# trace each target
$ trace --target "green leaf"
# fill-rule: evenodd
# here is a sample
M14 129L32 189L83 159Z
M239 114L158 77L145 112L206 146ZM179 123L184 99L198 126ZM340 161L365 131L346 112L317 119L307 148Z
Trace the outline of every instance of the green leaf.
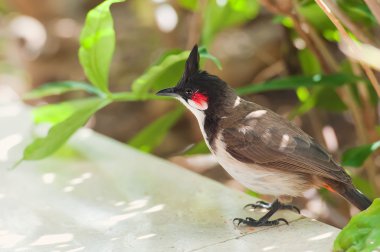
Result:
M373 26L377 24L376 19L373 15L368 7L364 1L360 0L338 0L337 2L339 6L346 14L350 19L356 23L368 25L366 26Z
M314 75L318 74L322 72L322 69L320 64L318 60L312 52L307 48L298 51L298 57L302 70L303 74L308 75Z
M329 111L334 112L342 112L347 110L348 109L346 105L341 99L334 88L326 87L320 87L317 93L315 107Z
M336 30L336 28L332 22L329 19L320 7L313 1L312 3L304 5L299 6L299 11L302 17L304 17L308 22L309 23L319 31L332 30Z
M70 137L78 129L85 124L92 115L98 110L109 104L110 100L98 99L92 99L86 104L87 105L77 109L74 113L65 120L53 126L50 129L46 137L40 138L35 139L32 143L28 145L24 151L23 160L36 160L44 158L52 154L60 148Z
M48 83L41 86L27 93L24 97L24 99L35 99L47 96L55 95L59 95L68 92L73 91L77 91L79 90L87 92L91 94L94 94L100 97L104 97L105 95L102 91L97 88L86 83L73 81L60 81L58 82Z
M347 225L338 235L334 243L333 251L337 252L341 252L345 251L350 252L363 252L380 251L380 230L379 226L380 220L380 199L375 199L371 206L368 209L361 212L354 216Z
M300 116L306 113L315 107L315 105L317 101L317 97L318 93L317 92L313 92L312 95L311 95L297 107L290 112L287 118L289 119L287 120L293 120L296 116Z
M200 58L203 59L208 59L212 61L218 68L220 70L222 70L222 65L220 61L214 56L208 53L207 49L205 49L207 48L202 46L201 48L200 46L198 52L199 50Z
M184 155L190 155L205 154L210 153L210 151L207 146L204 140L203 140L199 142L190 147L189 149L184 152Z
M179 80L183 74L185 62L189 55L189 51L183 51L179 52L166 53L164 57L162 57L142 75L132 83L132 91L141 98L151 90L156 91L166 87L175 85ZM218 66L220 66L220 62L213 56L209 54L205 48L199 48L200 58L203 59L210 59Z
M370 183L367 179L364 179L358 175L354 174L351 175L351 176L353 184L355 185L355 187L359 189L363 194L367 196L371 199L376 198L376 194Z
M32 112L33 118L35 123L45 123L56 124L63 121L69 117L77 110L81 108L90 106L94 103L94 99L99 100L96 98L89 98L85 99L81 99L63 102L61 103L44 105L33 109Z
M221 1L213 0L209 0L207 4L206 9L204 13L204 23L202 31L202 44L206 45L206 46L210 44L217 33L222 30L229 27L242 24L247 21L255 18L259 12L260 8L259 1L255 0L227 0Z
M114 51L115 45L115 32L113 26L113 20L110 11L110 6L114 3L119 2L123 2L126 0L106 0L90 11L87 15L85 23L80 36L80 40L79 59L86 75L93 85L97 87L104 92L108 92L108 79L109 69Z
M272 80L267 82L256 84L248 85L237 89L238 95L245 95L249 94L269 91L284 90L289 90L296 89L299 87L310 87L319 86L336 87L340 86L344 84L351 83L362 79L358 77L352 75L341 73L326 75L322 75L318 74L313 76L292 76L281 79Z
M142 130L127 143L134 147L146 152L150 152L162 142L168 131L172 128L182 115L185 109L181 107L177 109L166 114L155 121Z
M352 148L349 149L344 152L342 156L342 160L341 164L344 166L355 167L361 167L369 156L380 147L380 141L377 141L371 144L365 145L364 145Z
M197 9L199 4L198 5L199 1L197 0L178 0L179 5L186 9L193 11Z

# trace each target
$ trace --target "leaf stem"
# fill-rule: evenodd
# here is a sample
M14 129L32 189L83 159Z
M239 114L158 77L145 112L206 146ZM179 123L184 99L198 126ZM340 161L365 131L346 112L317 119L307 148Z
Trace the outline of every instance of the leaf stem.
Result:
M109 96L110 99L114 102L134 101L156 100L165 100L169 99L167 97L157 96L156 95L152 93L142 94L138 94L131 92L119 92L115 93L111 93Z

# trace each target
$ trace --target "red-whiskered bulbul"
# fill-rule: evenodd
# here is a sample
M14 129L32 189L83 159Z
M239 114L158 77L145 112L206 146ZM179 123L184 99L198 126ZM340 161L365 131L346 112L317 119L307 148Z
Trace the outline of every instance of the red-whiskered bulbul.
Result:
M325 187L338 193L362 211L371 205L370 200L354 187L350 177L341 166L336 163L328 152L311 137L295 125L267 108L240 98L224 81L217 77L199 69L199 56L197 44L195 45L186 62L183 76L175 87L169 88L159 91L156 95L171 96L179 100L194 114L197 119L204 138L210 150L224 169L234 178L249 189L262 194L273 195L277 199L271 204L260 202L248 206L266 208L270 210L261 218L257 220L250 218L243 219L235 218L236 222L252 226L266 226L277 225L281 221L288 223L285 219L268 220L279 209L298 209L291 205L286 205L292 197L301 196L303 191L313 188Z

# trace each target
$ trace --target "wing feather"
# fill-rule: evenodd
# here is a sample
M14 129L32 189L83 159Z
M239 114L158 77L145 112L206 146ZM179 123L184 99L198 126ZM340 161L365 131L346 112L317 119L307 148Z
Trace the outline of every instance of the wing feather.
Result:
M308 135L293 124L268 109L266 114L260 117L254 118L239 118L234 124L224 128L222 135L227 151L235 158L243 162L254 163L270 169L278 169L287 172L293 172L306 175L313 175L338 181L345 183L350 183L351 179L342 168L333 160L331 155L324 150L324 148L317 143ZM252 110L247 109L247 113Z

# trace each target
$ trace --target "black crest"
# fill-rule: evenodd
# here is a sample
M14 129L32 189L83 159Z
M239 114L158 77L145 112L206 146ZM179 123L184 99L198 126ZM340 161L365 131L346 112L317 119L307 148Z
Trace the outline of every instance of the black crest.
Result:
M197 73L199 70L199 65L200 57L198 51L198 47L196 44L191 51L189 56L186 62L185 69L183 77L183 80L187 81L190 76Z

